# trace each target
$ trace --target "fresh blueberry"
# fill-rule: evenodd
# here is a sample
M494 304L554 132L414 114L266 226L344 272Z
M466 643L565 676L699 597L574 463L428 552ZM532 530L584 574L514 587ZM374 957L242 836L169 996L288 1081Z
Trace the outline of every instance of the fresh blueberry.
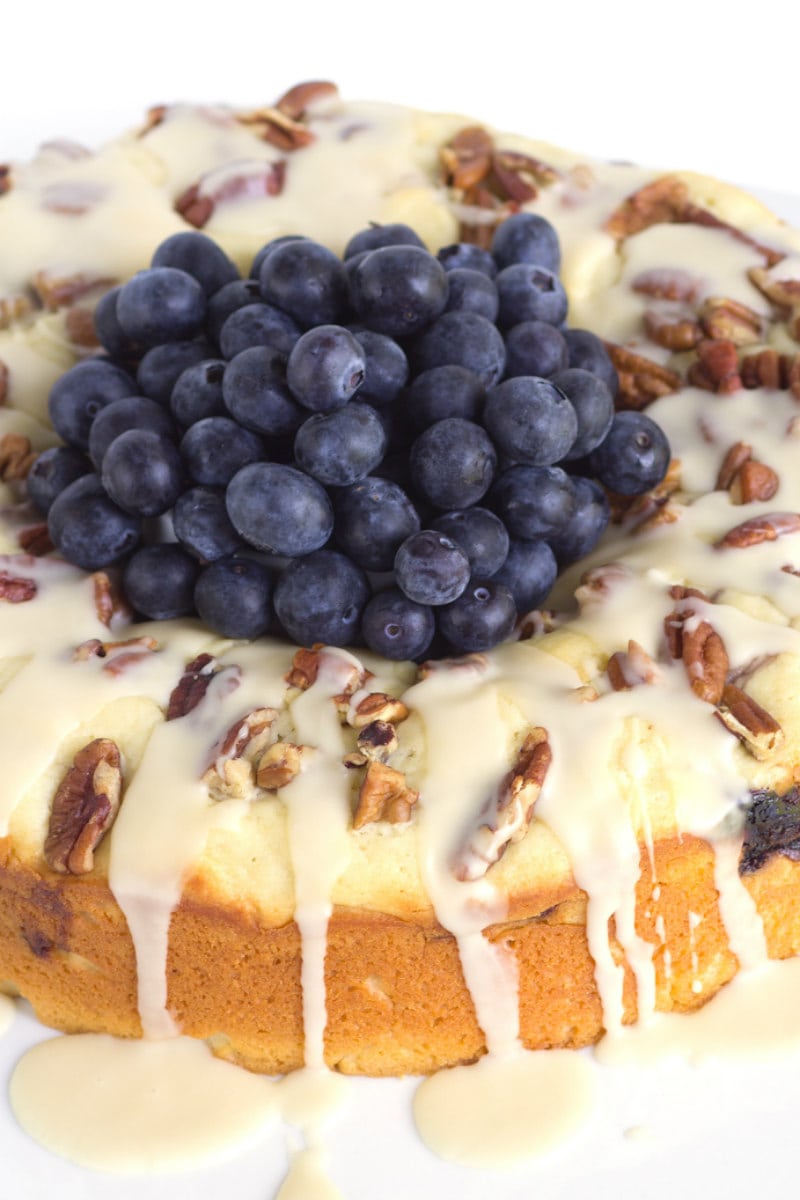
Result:
M492 576L500 569L508 553L509 543L508 532L499 517L488 509L477 506L444 513L432 520L431 527L457 542L468 556L472 577L479 579L486 579Z
M469 558L456 542L436 530L424 529L407 538L400 546L395 557L394 567L397 586L410 599L420 604L438 606L451 603L463 592L469 582L470 576Z
M139 393L168 406L174 386L185 368L216 356L216 352L207 342L197 340L161 344L153 347L144 354L137 369L137 381Z
M125 512L110 499L96 473L79 478L62 490L52 503L48 515L48 529L54 544L65 558L84 570L92 571L120 561L136 548L141 534L141 521L139 517Z
M272 438L293 436L306 415L291 395L286 380L286 361L282 353L271 346L253 346L238 353L227 365L222 384L222 393L226 409L245 428Z
M142 350L122 329L117 318L117 302L120 290L119 285L104 293L95 306L93 314L94 329L100 343L107 353L119 362L127 362L136 359Z
M261 302L261 295L257 280L251 279L238 279L224 285L208 298L206 317L206 335L219 346L221 331L228 317L241 308Z
M576 503L575 487L570 477L558 466L544 466L516 465L506 469L498 476L490 497L492 506L506 526L512 538L530 540L547 539L565 527L572 516Z
M135 428L119 434L108 446L102 459L102 482L111 499L121 508L130 513L145 517L158 516L172 507L182 490L184 479L183 463L177 448L172 441L149 429Z
M362 570L344 555L333 550L319 550L304 557L293 560L282 573L275 588L274 603L278 619L291 640L301 645L309 646L319 643L336 646L352 645L357 639L362 614L370 595L369 584Z
M483 412L483 423L490 434L499 452L518 462L539 466L548 465L558 462L569 452L578 431L578 420L575 410L563 392L551 381L531 376L518 376L504 381L488 392Z
M257 281L260 276L261 267L271 253L279 247L289 242L300 241L308 241L310 239L304 235L294 234L282 235L272 239L261 247L256 254L253 259L250 270L250 278Z
M210 296L223 286L239 279L238 268L214 240L199 231L183 231L170 236L158 246L151 260L151 267L172 267L185 271L199 282L206 296Z
M491 253L500 270L514 263L526 263L543 267L555 273L560 269L560 245L556 230L545 218L533 213L518 213L507 218L496 228L491 245Z
M207 563L234 554L243 547L243 543L233 526L228 516L224 493L216 489L198 486L184 491L175 503L172 514L172 522L175 535L183 547L197 559Z
M456 653L468 653L486 651L509 638L514 628L517 614L513 597L508 588L497 581L473 579L455 601L442 607L438 613L438 628Z
M568 368L552 376L552 383L566 395L576 413L578 424L576 436L571 448L563 457L570 461L583 458L602 442L609 432L614 415L614 401L611 392L600 377L581 368Z
M489 251L472 243L461 242L442 247L437 254L437 258L448 272L462 268L480 271L494 280L497 273L497 266L494 259Z
M408 598L398 588L390 588L373 596L364 609L361 625L361 635L367 647L375 653L391 660L417 660L423 657L431 644L435 631L435 618L430 607L418 604Z
M209 417L196 422L185 433L180 443L180 450L188 474L195 483L210 486L225 486L237 471L246 465L263 459L265 453L262 440L255 434L228 417Z
M443 314L423 333L416 339L412 352L412 366L416 374L434 367L453 364L462 366L473 372L487 389L498 382L504 374L506 355L503 336L493 322L478 314L467 312L452 312Z
M66 371L53 385L49 394L49 414L53 427L64 441L82 450L87 450L92 422L99 411L113 401L137 393L136 383L127 372L110 362L102 359L86 359Z
M370 251L350 274L350 292L352 304L357 316L368 328L393 337L407 337L427 327L444 311L448 293L447 274L439 262L426 250L413 245L383 246Z
M201 284L185 271L172 267L157 267L139 272L122 285L117 300L116 313L119 324L125 334L145 348L167 342L181 341L201 333L206 314L206 298Z
M568 366L585 369L596 375L605 382L613 397L617 395L619 384L618 375L604 344L598 336L590 331L581 329L564 329L563 335L567 344L569 359Z
M269 569L261 562L245 557L219 558L203 568L198 577L194 591L194 605L202 621L222 637L254 639L266 632L270 626L272 615L271 605L272 581Z
M542 321L535 320L521 322L508 330L505 339L507 359L506 364L506 377L526 375L547 378L567 368L569 360L568 348L564 335L554 326Z
M352 236L346 245L343 257L347 260L360 253L386 246L403 245L412 245L425 250L425 244L416 232L410 226L400 223L374 224L358 232Z
M411 475L417 490L430 504L442 509L464 508L477 503L487 492L492 482L497 464L497 456L493 443L484 429L475 423L458 418L447 418L429 427L415 440L410 453Z
M470 311L486 317L489 321L495 321L498 313L499 303L497 289L493 280L482 272L466 268L454 268L448 272L448 280L449 284L448 299L445 311Z
M307 331L300 337L289 355L286 371L286 378L290 391L301 406L313 412L328 412L341 407L358 391L364 381L366 362L364 351L360 343L350 331L342 326L323 324Z
M259 301L238 307L227 318L222 325L219 334L220 349L224 357L229 359L253 346L272 346L287 358L300 335L300 328L294 319L273 305Z
M37 456L26 479L27 496L42 515L47 515L56 497L70 484L92 471L92 464L85 454L71 446L50 447Z
M384 572L392 569L396 552L405 539L420 529L420 517L405 490L394 481L380 477L370 477L345 489L335 498L335 540L340 547L353 561L366 570L376 572Z
M230 481L226 494L226 506L233 526L244 540L257 549L277 556L292 557L306 555L324 545L333 530L333 508L325 489L315 480L293 467L271 462L260 462L243 467Z
M595 481L578 476L573 478L576 497L575 509L569 520L558 533L549 537L550 545L561 568L591 552L594 548L607 527L610 515L610 505L605 492Z
M145 397L131 396L114 401L99 412L91 427L89 439L89 454L95 469L100 470L107 449L119 435L133 429L148 429L159 435L170 439L174 437L175 430L173 421L167 411L155 401Z
M352 330L363 351L365 360L364 377L358 397L379 408L390 405L397 398L408 381L409 375L408 359L403 349L394 339L371 330L359 328Z
M471 421L479 421L485 399L486 391L478 376L466 368L455 364L429 368L415 376L406 394L404 407L409 414L412 426L420 432L436 422L449 417L458 417Z
M499 272L496 283L499 300L498 325L508 328L522 322L538 320L557 326L565 320L568 308L568 301L565 289L557 274L544 267L523 263L515 263Z
M665 476L670 459L670 448L668 440L662 429L647 414L626 409L615 415L606 438L588 457L589 470L606 488L623 495L638 495L656 486Z
M295 458L300 468L326 486L342 487L350 485L368 476L381 461L386 449L387 438L378 413L368 405L355 402L329 413L315 413L306 420L296 434L294 445Z
M199 564L176 543L146 545L136 551L128 561L123 572L123 590L129 602L138 613L152 620L165 620L189 615L194 612L194 589L199 570Z
M300 239L285 242L272 250L266 257L260 266L259 281L263 300L287 312L303 329L322 324L335 324L347 316L347 280L343 264L332 251L315 241Z
M178 377L173 387L169 402L170 409L175 419L184 430L196 422L208 417L224 415L226 411L223 400L222 383L226 367L225 361L218 358L203 359L186 368Z
M556 558L547 541L515 539L511 542L506 560L503 565L493 577L494 582L504 584L512 595L518 614L523 615L540 607L548 596L556 579L558 570Z

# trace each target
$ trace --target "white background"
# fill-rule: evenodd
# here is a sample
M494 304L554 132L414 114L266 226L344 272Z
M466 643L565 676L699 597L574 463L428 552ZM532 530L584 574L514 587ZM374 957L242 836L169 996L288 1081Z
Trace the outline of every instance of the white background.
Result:
M83 0L23 2L6 15L0 73L0 160L28 157L42 140L63 135L94 145L138 121L151 104L190 100L252 106L272 102L288 86L305 78L332 78L347 97L377 99L452 110L591 154L670 168L692 168L766 191L800 194L797 65L800 9L782 1L667 0L657 5L641 0L567 0L467 3L403 0L393 6L382 3L218 0L214 3L144 0L120 5ZM704 1194L753 1195L763 1182L773 1195L792 1177L798 1095L786 1095L770 1075L753 1081L737 1076L706 1090L683 1079L674 1099L661 1104L665 1075L657 1071L608 1098L603 1127L521 1180L468 1177L425 1156L402 1118L388 1108L391 1089L377 1089L361 1102L369 1124L349 1131L340 1148L338 1177L349 1200L391 1200L414 1193L422 1200L440 1200L443 1195L556 1198L662 1198L678 1189L691 1200ZM219 1172L170 1180L110 1181L58 1162L23 1138L0 1097L0 1141L5 1193L26 1200L57 1193L65 1200L98 1200L112 1193L131 1200L169 1196L176 1200L216 1200L224 1193L267 1200L274 1185L275 1160L263 1149ZM666 1113L674 1113L679 1133L654 1147L624 1141L626 1126L663 1127ZM19 1023L0 1049L1 1086L23 1045L42 1033Z
M307 0L204 0L145 0L117 5L110 0L41 0L37 3L16 3L4 29L0 93L0 156L27 156L38 141L59 134L97 141L138 120L148 105L178 100L225 101L250 105L269 103L293 82L314 77L336 80L346 97L383 99L457 111L589 153L667 167L687 167L776 190L800 192L800 156L797 151L797 68L800 9L789 0L670 0L654 5L642 0L481 0L438 0L398 0L397 4Z

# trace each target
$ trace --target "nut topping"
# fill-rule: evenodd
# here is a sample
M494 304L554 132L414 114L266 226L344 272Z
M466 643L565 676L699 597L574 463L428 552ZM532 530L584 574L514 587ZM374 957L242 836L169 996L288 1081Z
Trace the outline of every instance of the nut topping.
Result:
M719 718L728 729L738 737L748 751L757 759L764 759L771 755L783 743L783 732L777 721L750 696L736 685L727 682L717 707Z
M275 108L292 119L299 120L305 116L309 107L321 100L335 98L338 94L338 88L333 82L321 80L303 81L289 89L275 102Z
M412 810L419 797L419 793L408 787L404 774L374 759L368 763L364 779L360 789L353 824L353 829L362 829L365 825L378 821L387 821L393 824L405 823L410 820Z
M31 600L36 596L38 589L36 581L32 578L21 576L16 576L5 570L0 570L0 599L12 604L23 603Z
M211 218L217 205L243 199L278 195L282 192L285 180L286 164L282 159L272 163L259 162L252 164L243 164L240 174L224 176L215 187L212 173L189 187L175 200L175 209L188 223L199 229L203 228Z
M374 720L359 730L356 751L345 756L344 763L349 768L360 767L366 765L370 761L386 762L391 755L398 747L397 731L395 725L388 721L380 720Z
M127 623L132 617L132 613L121 591L117 578L109 575L104 571L98 571L93 573L91 577L93 588L95 609L99 620L108 628L113 628L116 624Z
M671 590L671 594L678 602L677 607L663 620L668 652L673 659L682 660L692 691L701 699L716 706L721 699L729 669L729 659L723 640L708 620L698 616L692 600L705 601L705 597L695 589L676 587Z
M308 752L308 748L286 741L277 741L270 746L261 757L256 770L256 781L259 787L269 790L277 790L287 785L299 774L303 767L303 756Z
M779 486L779 479L777 473L767 465L752 459L744 463L738 472L731 490L731 496L734 502L745 504L757 501L763 502L772 499L775 495Z
M119 807L122 781L120 753L115 743L109 739L98 738L88 744L76 754L72 765L60 783L54 798L44 849L46 863L55 871L77 875L89 873L94 866L94 852L113 822Z
M453 868L456 878L463 881L472 881L482 878L490 867L502 857L509 845L522 839L530 826L534 809L552 759L552 754L546 730L536 726L527 735L512 767L503 780L453 862Z
M34 525L27 526L20 530L17 540L21 550L30 555L37 557L43 556L54 550L54 545L51 539L47 522L41 522Z
M752 458L752 447L748 444L740 441L733 444L726 453L718 473L715 485L715 490L729 490L742 466Z
M167 721L182 718L195 709L204 697L213 678L219 667L216 659L209 654L204 653L199 655L187 665L178 683L170 695L166 716Z
M403 700L384 693L376 692L368 694L358 701L354 709L348 716L348 723L354 728L358 730L377 720L388 723L396 724L405 720L409 716L409 711Z
M29 438L17 433L9 432L0 437L0 479L5 483L16 482L25 479L36 457L36 451L33 449Z
M767 541L773 541L782 536L800 531L800 514L787 512L774 512L752 518L734 527L715 543L715 547L720 549L737 548L746 548Z
M730 298L708 297L700 308L700 320L704 334L711 339L728 339L738 346L750 344L761 340L763 324L761 316L745 305Z
M122 674L127 667L140 661L146 656L158 650L158 642L151 636L144 635L123 640L104 642L94 637L80 644L73 653L73 661L85 661L95 658L105 659L102 669L109 674L116 676Z
M606 342L606 348L617 371L619 379L619 387L617 402L619 407L641 410L660 397L678 391L682 383L681 377L676 372L622 346Z
M273 724L278 715L275 709L268 707L253 709L229 728L212 750L210 763L203 776L203 781L212 789L237 797L245 796L253 788L255 781L255 765L271 742Z
M607 675L614 691L629 690L639 685L652 683L658 676L658 670L653 660L640 644L631 638L626 651L615 652L609 659L607 666Z
M689 365L687 380L691 385L720 394L729 394L738 390L741 386L737 345L730 339L717 338L701 340L696 347L698 359Z

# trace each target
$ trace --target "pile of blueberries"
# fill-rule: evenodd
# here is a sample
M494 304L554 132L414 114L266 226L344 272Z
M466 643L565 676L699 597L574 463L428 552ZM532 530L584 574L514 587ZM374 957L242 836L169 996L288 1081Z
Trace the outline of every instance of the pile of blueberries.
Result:
M592 550L609 520L606 489L630 496L648 491L665 475L670 449L661 429L644 414L613 408L618 378L600 339L568 326L558 239L552 225L538 215L520 212L498 225L489 250L458 242L432 255L411 228L397 224L369 227L352 236L342 257L302 235L272 239L256 256L246 279L214 240L199 232L175 233L157 248L150 267L102 297L94 321L103 353L78 363L55 383L49 398L51 421L65 444L39 455L28 478L29 497L47 518L52 541L64 557L88 571L120 564L124 591L138 614L155 620L195 614L222 636L252 639L268 632L300 644L363 645L393 660L487 649L511 636L519 617L543 603L560 568Z

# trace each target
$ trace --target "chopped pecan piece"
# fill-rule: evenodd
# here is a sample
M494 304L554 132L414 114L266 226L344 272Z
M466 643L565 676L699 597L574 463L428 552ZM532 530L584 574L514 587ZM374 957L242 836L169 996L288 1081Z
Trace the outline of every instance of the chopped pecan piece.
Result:
M277 790L289 784L303 769L303 757L308 748L286 741L278 741L269 746L261 757L256 770L256 781L259 787L269 790Z
M783 743L783 732L778 722L760 705L750 696L739 687L731 683L726 683L717 706L720 720L742 743L755 758L762 759L769 757Z
M777 263L770 269L759 267L751 268L748 272L748 276L751 281L771 302L780 307L791 309L800 304L800 279L785 276L785 271L777 270Z
M78 350L93 350L98 348L100 344L96 332L93 313L90 308L75 304L67 308L64 318L65 331L72 345Z
M202 700L218 668L217 660L209 654L205 653L199 655L187 665L180 680L170 695L166 716L167 721L182 718L194 709Z
M317 682L320 671L327 662L337 670L343 690L332 698L344 715L347 713L351 698L364 683L369 674L361 666L349 661L330 648L319 643L310 648L300 648L295 653L291 668L285 678L288 686L302 690L306 690Z
M662 523L670 523L678 519L681 509L671 503L672 496L681 489L681 461L672 457L665 475L661 482L647 492L637 496L625 496L615 493L609 493L612 521L623 526L627 532L637 533Z
M363 766L372 760L385 762L397 748L398 742L396 726L390 721L376 719L359 729L357 740L357 750L344 758L345 766L352 767Z
M622 346L613 343L605 342L606 348L617 371L619 379L619 389L617 397L617 406L625 408L642 409L659 397L679 391L682 381L678 373Z
M615 652L609 659L607 666L607 675L614 691L629 690L639 685L652 683L658 677L658 670L654 661L639 643L630 638L626 651Z
M294 655L291 669L285 678L288 686L304 690L308 688L316 681L320 664L321 645L316 645L312 648L299 648Z
M729 394L738 390L741 386L738 351L735 343L729 339L701 339L696 348L698 357L696 361L690 364L687 375L688 382L694 386L720 394Z
M763 329L763 321L760 315L744 304L733 299L721 297L708 297L701 306L699 316L703 332L708 339L727 339L739 347L760 341Z
M377 720L394 724L404 721L409 716L409 711L403 700L381 692L375 692L368 694L358 701L348 718L348 722L354 729L360 729Z
M276 107L253 110L245 114L238 115L237 119L243 124L255 129L261 139L283 151L290 152L311 144L315 139L315 135L307 126Z
M612 562L588 569L582 574L579 585L575 590L574 594L581 611L590 606L604 603L614 589L630 581L632 577L632 570L623 563Z
M99 738L89 743L78 752L55 793L44 849L45 860L52 869L60 873L85 874L92 870L94 863L94 852L113 822L119 807L122 780L120 752L111 739Z
M756 501L764 502L773 498L779 488L779 478L776 472L770 467L754 459L750 459L742 465L735 478L731 487L731 497L734 503L746 504Z
M688 199L688 187L676 176L662 176L642 187L627 197L605 222L605 229L615 240L620 241L643 231L656 224L674 222L680 219Z
M260 162L243 164L239 173L232 175L223 175L216 184L211 174L186 189L175 201L175 209L185 220L196 228L203 228L210 219L218 205L238 200L278 195L282 192L285 180L286 164L282 159L272 163Z
M494 145L493 139L483 127L470 125L457 132L448 144L441 148L440 156L447 185L465 191L469 191L486 178L491 168Z
M742 466L752 458L752 447L748 444L740 441L731 445L725 455L716 479L715 490L729 490Z
M338 88L333 82L322 80L303 81L289 89L275 102L275 108L295 120L299 120L304 117L309 107L321 100L335 98L338 94Z
M715 547L720 549L737 548L746 548L767 541L773 541L782 536L800 531L800 514L788 512L774 512L752 518L734 527L715 543Z
M697 298L701 283L700 279L692 275L688 271L678 268L661 267L644 270L635 276L631 283L632 291L659 299L676 302L693 303Z
M23 603L31 600L36 596L38 589L36 581L30 577L16 576L5 570L0 570L0 599L12 604Z
M46 310L53 312L75 304L78 300L107 289L117 282L115 277L79 274L58 276L43 270L34 275L32 283L34 291Z
M684 352L693 349L703 337L703 328L694 316L678 316L662 311L648 310L643 317L645 330L650 339L658 345L674 353Z
M27 526L20 531L17 538L20 548L26 553L38 558L54 550L54 545L51 539L47 522L41 522L34 525Z
M536 197L538 193L538 185L547 185L560 179L560 172L541 160L517 151L498 149L492 155L492 173L499 193L513 202L522 204Z
M775 349L767 348L753 354L742 356L740 370L743 388L788 389L796 399L800 400L800 355L780 354Z
M26 477L36 457L36 453L33 449L29 438L17 433L9 432L0 437L0 480L6 483L20 481Z
M132 613L122 593L116 576L112 577L104 571L99 571L92 574L91 578L93 586L94 602L98 618L106 627L113 628L115 624L129 621L132 617Z
M485 653L472 652L462 656L450 658L426 660L418 667L418 679L423 680L441 671L450 671L482 673L486 670L489 660Z
M105 659L103 670L109 674L116 676L121 674L131 665L141 661L146 656L158 651L158 642L151 636L144 635L117 641L104 641L94 638L81 643L76 649L73 655L73 661L86 661L93 658Z
M405 823L410 820L412 810L419 797L419 793L409 787L403 773L376 760L372 760L368 764L360 789L353 824L354 829L362 829L365 825L378 821L387 821L393 824Z
M546 729L535 727L527 735L512 767L503 780L454 859L453 868L457 880L472 881L483 877L489 868L502 857L509 845L522 839L530 826L534 808L552 760L552 754Z
M723 640L708 620L699 616L696 605L692 604L692 600L706 600L702 593L692 588L673 587L671 591L672 598L678 601L676 608L664 619L664 629L669 655L676 660L682 660L692 691L700 698L714 705L718 704L722 696L729 669L729 659Z
M203 776L203 780L210 788L222 791L229 795L243 796L250 790L255 782L255 763L262 757L272 738L272 727L278 714L274 708L265 707L252 710L229 728L212 750L210 763Z

